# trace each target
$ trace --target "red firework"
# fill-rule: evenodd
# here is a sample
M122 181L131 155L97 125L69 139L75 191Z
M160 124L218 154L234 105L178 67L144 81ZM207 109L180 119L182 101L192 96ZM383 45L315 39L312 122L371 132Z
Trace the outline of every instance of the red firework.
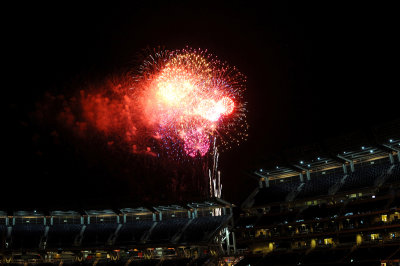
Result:
M141 66L140 71L136 78L136 88L140 96L135 95L142 100L143 114L150 126L154 129L154 133L167 145L169 150L173 147L179 147L182 142L185 153L193 158L199 154L203 157L209 150L211 137L217 137L222 147L227 149L233 143L238 143L242 139L247 137L247 125L245 119L245 105L242 101L245 80L244 76L233 67L221 62L205 52L205 51L189 49L170 51L163 51L150 54Z

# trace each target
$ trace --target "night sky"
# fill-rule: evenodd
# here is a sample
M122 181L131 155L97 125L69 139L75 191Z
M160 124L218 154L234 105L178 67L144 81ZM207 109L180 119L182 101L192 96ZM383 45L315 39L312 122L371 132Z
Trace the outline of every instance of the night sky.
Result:
M91 200L102 199L106 207L109 202L120 207L125 200L151 202L169 181L155 178L153 183L143 182L128 170L118 169L149 167L149 162L142 163L120 152L116 155L98 151L96 143L89 144L75 141L59 130L60 139L55 144L52 125L37 125L31 117L36 107L42 105L46 94L70 96L77 93L81 84L101 82L104 76L134 66L140 52L147 47L163 46L168 49L180 49L186 46L204 49L239 69L248 79L245 97L248 103L249 139L239 147L221 155L221 165L224 198L239 204L257 184L246 173L264 160L290 147L315 143L330 137L367 129L377 124L399 118L398 110L397 51L394 8L389 6L376 6L298 2L260 5L259 1L214 2L196 1L189 5L182 2L166 2L137 1L114 4L102 4L98 2L91 4L20 4L3 8L2 55L3 77L6 81L2 87L4 105L3 144L5 157L1 182L1 208L33 208L37 205L64 208L90 205ZM158 188L146 190L149 196L144 197L132 191L145 184ZM85 147L83 152L76 151L80 145ZM146 174L143 169L131 172ZM169 201L166 195L162 200Z

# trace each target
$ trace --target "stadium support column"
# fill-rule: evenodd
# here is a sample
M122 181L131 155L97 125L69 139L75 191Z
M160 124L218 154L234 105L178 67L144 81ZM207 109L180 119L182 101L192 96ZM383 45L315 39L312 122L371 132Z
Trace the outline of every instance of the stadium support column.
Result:
M354 169L354 164L353 160L348 159L338 154L337 157L341 159L342 160L343 160L349 163L350 165L351 172L352 172L356 171Z
M304 182L303 174L305 172L306 173L307 181L310 181L311 177L310 179L310 170L302 167L298 165L293 165L294 167L303 171L303 173L301 171L300 174L300 178L301 182Z
M230 232L229 229L228 225L227 227L225 227L223 232L224 236L222 243L221 241L221 246L225 254L226 255L230 256L232 253L233 251L233 254L236 254L237 250L236 249L236 238L234 232Z
M225 229L226 237L226 242L227 248L226 252L227 250L227 255L230 255L230 245L231 247L230 242L230 233L228 229L228 228Z
M393 155L392 153L389 153L389 157L391 165L392 164L394 164L394 160Z
M398 148L393 147L395 146L390 146L386 144L383 144L382 147L383 148L388 151L389 151L389 158L391 154L393 158L393 152L397 153L397 159L399 163L400 161L400 149ZM393 165L394 161L393 159L393 162L391 161Z
M264 175L257 172L254 172L256 176L257 175L259 178L260 176L259 182L260 188L263 188L264 187L263 182L264 180L265 184L265 187L269 187L269 177Z
M303 173L301 173L299 174L300 180L300 182L303 183L304 182L304 178Z

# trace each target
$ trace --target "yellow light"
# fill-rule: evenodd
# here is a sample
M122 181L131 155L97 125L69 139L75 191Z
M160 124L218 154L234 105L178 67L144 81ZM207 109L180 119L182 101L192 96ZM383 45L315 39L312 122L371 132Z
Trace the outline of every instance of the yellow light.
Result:
M356 237L356 244L359 245L361 244L363 239L362 240L362 235L358 234Z
M311 248L315 248L316 246L316 241L317 240L313 239L311 241Z
M269 243L268 249L270 250L268 251L273 251L274 247L274 243Z
M379 234L371 234L371 240L375 240L375 239L379 238Z

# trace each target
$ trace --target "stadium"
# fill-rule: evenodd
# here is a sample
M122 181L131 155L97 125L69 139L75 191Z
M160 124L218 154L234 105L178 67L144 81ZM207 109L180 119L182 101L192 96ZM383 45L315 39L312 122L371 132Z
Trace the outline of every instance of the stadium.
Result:
M2 121L2 162L0 186L0 265L116 265L256 266L271 265L400 265L400 127L395 67L391 67L396 49L394 42L395 8L353 4L293 2L210 1L192 2L117 1L112 3L12 3L6 8L4 37L2 99L5 110Z
M81 210L29 210L0 211L1 253L2 263L10 264L72 264L81 263L92 265L112 263L118 265L339 265L370 265L382 263L395 266L400 260L400 152L399 123L391 123L375 131L373 141L356 134L329 141L323 152L315 147L302 147L291 151L292 158L304 158L300 160L283 163L272 168L264 167L254 170L253 176L260 183L239 207L211 194L203 201L156 206L139 206L121 209Z

